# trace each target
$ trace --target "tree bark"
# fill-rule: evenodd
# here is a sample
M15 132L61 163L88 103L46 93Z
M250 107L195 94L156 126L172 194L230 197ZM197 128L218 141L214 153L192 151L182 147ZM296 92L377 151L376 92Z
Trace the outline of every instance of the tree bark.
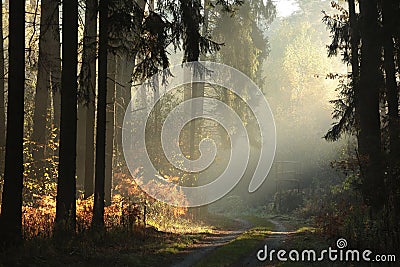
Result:
M112 186L113 164L113 153L114 143L113 145L114 137L114 106L116 86L116 62L117 56L108 52L108 58L107 65L108 63L107 86L107 96L106 119L106 129L105 158L106 156L105 163L105 205L109 206L111 202Z
M22 199L23 177L23 143L24 109L24 88L25 66L25 44L20 41L25 39L25 1L21 0L14 0L10 2L9 22L9 26L11 30L9 34L9 84L7 114L7 120L13 123L7 123L5 164L4 179L4 186L2 194L2 201L0 223L0 242L7 246L14 243L19 243L22 238Z
M184 28L183 49L184 47L184 62L196 62L199 60L200 54L200 29L201 17L200 13L201 3L200 1L181 0L181 5L182 17ZM194 160L198 155L195 150L196 140L196 120L192 120L189 124L188 135L188 153L190 160ZM194 83L192 82L184 87L184 101L194 98L199 97L204 94L204 87L200 86L199 83ZM188 183L190 185L197 185L198 174L191 174ZM200 107L196 105L190 105L190 114L193 116ZM190 211L194 217L199 217L200 209L195 208ZM197 63L194 63L193 69L198 68ZM195 69L191 80L197 72Z
M99 44L98 67L98 92L97 113L96 136L96 148L95 171L95 181L94 202L92 222L92 229L102 229L104 226L104 196L105 174L105 156L106 134L106 121L107 87L107 57L108 35L108 0L100 0L99 7Z
M396 24L394 14L392 13L395 9L395 6L391 0L382 1L382 3L384 34L383 40L384 48L384 61L385 79L387 94L388 111L389 121L389 136L390 144L389 142L390 155L393 160L399 159L400 153L400 132L399 109L399 89L396 80L396 72L394 52L393 34L395 30Z
M359 86L359 49L360 39L358 27L358 23L355 10L355 0L348 0L349 10L349 17L351 32L351 57L352 77L352 81L354 96L355 113L357 128L359 123L359 105L360 105L358 96Z
M63 236L67 234L71 235L75 234L76 220L76 184L75 180L76 164L76 145L77 123L77 69L78 57L77 53L78 49L78 0L63 1L63 26L62 37L63 41L62 52L62 63L61 94L61 109L60 132L60 156L59 161L56 211L55 230L55 234Z
M362 40L361 53L359 90L358 95L360 105L359 108L359 151L363 173L362 190L365 202L369 205L376 211L382 208L385 192L382 167L381 148L381 140L379 106L380 79L382 75L380 71L381 47L378 39L376 35L380 31L378 23L378 15L377 0L360 0L360 11L362 20L361 27L361 36Z
M78 103L78 150L77 167L78 179L81 186L83 186L84 195L85 199L93 194L94 178L94 138L95 116L95 103L96 81L96 46L97 24L97 0L86 0L85 23L85 28L83 44L82 66L80 76L80 90L84 97L83 102Z
M6 133L5 108L5 82L4 59L4 52L3 29L3 24L2 20L3 16L2 7L0 10L0 173L3 173L4 165L5 148L6 142ZM0 189L0 194L2 191L0 187Z
M46 120L47 122L47 111L50 89L50 83L51 61L55 61L51 57L51 52L54 47L50 47L51 38L54 38L52 30L53 17L58 15L58 1L50 0L41 0L41 12L40 27L39 46L38 71L37 78L33 122L33 130L31 139L34 143L33 154L33 158L37 167L36 174L37 178L43 177L44 171L45 150L47 133Z
M131 99L132 71L134 67L134 63L132 58L124 54L118 57L117 70L117 75L116 79L118 83L117 85L117 89L115 93L115 143L116 159L119 165L118 167L120 172L126 170L126 166L125 162L123 158L122 137L122 129L124 116L127 108Z
M50 67L50 81L52 102L53 114L52 126L53 134L55 133L54 142L59 143L60 124L61 102L61 47L60 38L59 15L59 5L57 0L53 0L54 9L55 9L50 25L49 30L53 36L49 40L49 45L50 49L49 53ZM59 150L57 148L54 152L54 156L56 156L56 160L58 161Z

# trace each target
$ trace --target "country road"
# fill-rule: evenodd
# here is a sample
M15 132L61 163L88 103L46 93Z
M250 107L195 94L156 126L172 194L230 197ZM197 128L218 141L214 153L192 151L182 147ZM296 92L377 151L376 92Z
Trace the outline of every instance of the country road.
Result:
M235 219L240 225L238 229L234 230L219 230L214 234L205 238L199 243L194 246L194 251L190 252L184 257L182 261L181 261L170 266L172 267L187 267L192 266L201 259L205 257L214 250L219 247L224 245L230 241L234 239L242 233L251 228L252 226L248 221L241 219Z
M234 219L240 224L240 228L236 230L219 231L215 234L207 237L196 244L192 251L185 255L181 261L170 266L172 267L187 267L192 266L202 259L206 257L216 249L227 244L229 242L253 226L251 223L243 219ZM273 249L279 247L285 239L287 235L291 233L287 231L286 227L279 221L272 219L268 219L274 226L271 233L267 235L265 239L255 249L252 253L243 259L243 261L231 265L232 267L249 266L263 266L263 263L258 260L256 256L257 251L267 244L269 248Z

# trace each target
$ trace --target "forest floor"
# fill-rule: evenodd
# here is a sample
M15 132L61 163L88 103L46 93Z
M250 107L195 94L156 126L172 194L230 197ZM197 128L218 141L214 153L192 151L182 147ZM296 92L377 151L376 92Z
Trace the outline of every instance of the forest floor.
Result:
M172 267L207 266L258 266L260 262L257 259L256 254L259 249L258 247L263 247L264 242L268 242L273 247L277 247L285 238L288 233L285 226L277 220L260 218L252 216L234 219L235 221L240 222L241 226L239 229L222 231L224 235L215 235L206 237L193 247L194 251L189 252L180 262L172 265Z
M175 255L177 261L169 266L176 267L203 267L228 266L232 267L253 266L283 266L287 267L296 266L309 266L309 263L278 262L276 259L272 261L267 260L261 261L257 259L257 253L260 249L264 249L264 245L267 245L269 251L283 249L319 249L327 246L326 240L321 236L315 233L315 229L307 222L291 217L279 216L275 216L268 218L261 218L254 216L245 216L234 220L241 223L241 228L234 230L226 230L224 235L219 235L211 234L200 240L195 245L188 248ZM319 265L313 262L313 266L327 266L326 262Z
M207 221L208 227L198 232L174 233L162 232L150 227L134 233L115 229L102 235L95 235L88 233L70 239L66 242L56 242L51 239L37 239L25 241L24 246L0 252L0 266L140 266L172 266L176 267L193 266L197 267L202 266L306 266L308 265L293 265L288 263L259 261L256 256L257 252L267 244L269 249L278 249L283 247L300 249L301 248L327 247L324 239L314 232L313 228L303 221L290 217L278 216L263 218L255 216L241 216L234 218L229 218L221 216L209 216Z

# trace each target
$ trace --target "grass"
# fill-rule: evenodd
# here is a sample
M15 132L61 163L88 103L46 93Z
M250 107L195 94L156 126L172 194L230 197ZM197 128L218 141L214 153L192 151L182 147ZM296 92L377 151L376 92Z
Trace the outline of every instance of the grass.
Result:
M294 234L292 234L287 237L287 241L283 244L282 249L289 251L295 249L299 251L312 249L318 252L329 247L329 245L325 238L318 234L317 229L313 227L304 226L297 229ZM311 262L291 262L277 262L276 266L289 267L303 267L310 266ZM322 267L329 266L348 266L341 263L337 264L330 262L313 262L312 266Z
M247 221L255 227L259 226L260 227L266 227L272 229L273 229L274 226L268 219L252 215L247 215L245 216L241 216L241 218Z
M209 226L213 229L220 229L229 230L236 229L238 226L238 222L233 219L229 217L222 215L212 213L208 213L203 220L203 223Z
M176 256L181 254L200 240L217 229L236 228L238 223L226 217L211 214L202 222L193 222L181 220L182 224L168 226L173 232L158 231L155 227L149 227L145 230L139 228L132 232L119 228L112 229L101 236L88 232L84 232L68 240L65 244L58 243L50 238L34 238L29 240L25 240L22 246L4 251L0 251L0 267L7 266L97 266L167 266L176 261Z
M228 266L234 263L240 262L242 260L247 256L253 252L253 251L262 240L264 240L267 234L270 233L271 227L255 227L243 233L236 238L225 245L214 250L211 254L204 258L194 265L195 267L218 266Z
M94 236L89 234L79 235L71 239L65 244L57 243L51 239L34 239L25 241L21 247L10 249L6 251L0 252L0 266L110 266L162 266L173 262L174 255L178 253L182 250L193 245L193 243L202 238L204 234L199 233L195 234L182 234L159 232L152 228L148 228L146 231L136 232L132 232L113 230L101 236Z

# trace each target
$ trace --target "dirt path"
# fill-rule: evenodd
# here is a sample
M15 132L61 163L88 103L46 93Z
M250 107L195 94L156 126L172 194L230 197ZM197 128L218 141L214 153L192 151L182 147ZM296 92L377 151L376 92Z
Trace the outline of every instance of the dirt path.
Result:
M192 266L202 258L203 258L217 248L236 238L239 235L245 231L251 228L252 226L248 221L241 219L234 219L239 223L239 228L235 230L222 230L216 231L214 235L209 236L204 239L199 243L192 247L193 251L188 252L185 256L182 261L181 261L170 266L173 267L187 267Z
M193 250L188 252L180 262L172 265L172 267L187 267L192 266L200 260L205 257L217 248L224 245L228 242L234 239L239 235L253 226L248 221L241 219L235 219L240 225L239 229L235 230L218 231L214 234L207 237L199 243L192 247ZM254 251L240 262L233 264L232 267L253 266L262 266L266 264L259 261L256 256L257 252L267 244L269 249L277 249L284 243L287 236L292 233L278 220L270 219L269 220L274 226L273 231L260 243Z
M258 251L264 247L264 245L268 245L268 250L274 249L278 249L285 241L285 240L288 235L294 233L288 230L282 223L276 220L270 219L269 220L274 226L274 227L273 231L269 234L265 240L261 242L259 246L246 258L241 262L236 264L231 265L235 267L250 266L263 266L266 264L262 262L258 260L256 255Z

